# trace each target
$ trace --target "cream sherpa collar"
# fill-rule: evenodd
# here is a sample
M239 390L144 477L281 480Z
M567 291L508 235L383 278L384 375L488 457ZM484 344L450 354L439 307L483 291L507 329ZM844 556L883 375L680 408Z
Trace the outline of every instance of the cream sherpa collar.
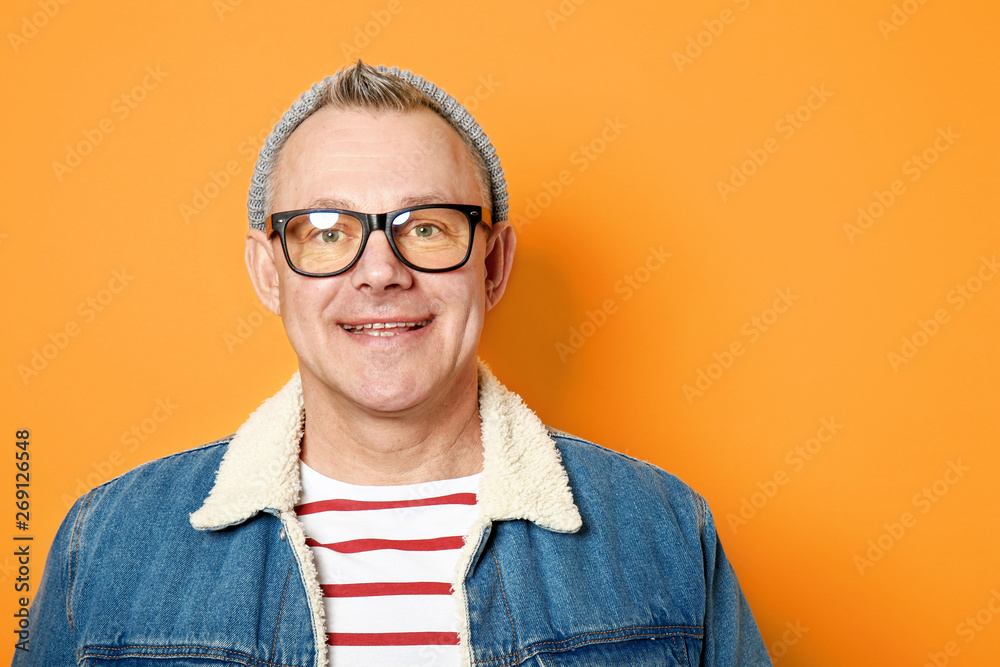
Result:
M505 388L481 361L479 367L479 396L484 452L484 469L478 499L482 519L489 521L524 519L555 532L576 532L582 525L557 448L542 423L517 395ZM270 511L276 514L292 511L299 496L299 446L302 432L303 410L301 383L297 372L286 385L252 414L232 439L218 471L214 486L202 507L190 516L191 524L197 529L214 530L242 522L261 511Z
M484 469L477 498L480 511L470 533L471 538L460 551L454 587L460 622L459 633L463 667L470 664L468 615L463 580L482 536L492 521L524 519L555 532L575 532L583 526L558 449L540 420L516 395L505 388L480 361L478 373L480 410L484 451ZM297 373L281 390L255 411L233 437L220 465L213 488L201 508L190 515L191 525L200 530L215 530L243 522L263 510L279 515L284 526L283 539L288 539L302 570L312 622L316 654L315 667L328 667L324 606L312 556L301 524L293 511L300 494L299 451L304 417L301 382Z

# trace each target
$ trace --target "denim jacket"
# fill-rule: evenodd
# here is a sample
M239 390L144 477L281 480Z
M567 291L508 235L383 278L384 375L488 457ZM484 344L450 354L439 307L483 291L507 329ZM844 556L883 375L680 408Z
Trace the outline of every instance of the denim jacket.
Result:
M720 544L706 501L675 477L650 465L545 427L529 409L482 365L479 377L484 466L478 501L480 516L467 537L453 587L463 625L459 633L465 664L483 666L584 666L771 665L750 610ZM299 494L298 456L303 420L301 385L297 376L253 414L233 437L145 464L87 493L69 511L51 549L40 589L31 607L29 651L15 651L14 666L183 666L326 667L327 657L322 599L311 554L293 509Z

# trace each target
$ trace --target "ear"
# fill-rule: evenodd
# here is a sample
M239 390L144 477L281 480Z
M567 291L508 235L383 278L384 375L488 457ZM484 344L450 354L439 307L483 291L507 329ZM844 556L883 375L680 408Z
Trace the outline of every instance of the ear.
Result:
M514 229L508 220L503 220L493 224L487 243L485 264L486 272L486 300L487 310L492 309L499 301L505 291L512 264L516 243L516 237Z
M280 317L279 278L274 255L274 247L262 230L251 229L246 236L245 260L251 281L256 292L263 305Z

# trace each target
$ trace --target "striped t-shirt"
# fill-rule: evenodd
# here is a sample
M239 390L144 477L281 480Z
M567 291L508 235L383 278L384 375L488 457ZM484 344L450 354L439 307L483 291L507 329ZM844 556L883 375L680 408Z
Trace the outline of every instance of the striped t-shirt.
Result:
M451 589L460 548L477 515L476 496L481 475L400 486L359 486L332 480L301 463L302 495L296 509L314 556L325 606L329 656L332 665L396 666L401 665L458 665L460 661L458 638L459 614Z

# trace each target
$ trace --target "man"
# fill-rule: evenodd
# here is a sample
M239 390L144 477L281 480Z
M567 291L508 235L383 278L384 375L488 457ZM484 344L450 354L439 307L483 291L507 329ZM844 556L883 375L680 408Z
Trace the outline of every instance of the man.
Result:
M485 313L503 296L515 249L502 170L487 136L456 100L417 75L359 63L312 87L283 117L262 150L251 187L246 258L251 279L262 302L280 316L299 361L299 373L229 438L147 464L91 491L74 505L53 545L42 589L31 611L32 650L16 652L14 665L126 664L353 665L770 665L752 615L723 553L705 500L663 470L547 428L476 359Z

